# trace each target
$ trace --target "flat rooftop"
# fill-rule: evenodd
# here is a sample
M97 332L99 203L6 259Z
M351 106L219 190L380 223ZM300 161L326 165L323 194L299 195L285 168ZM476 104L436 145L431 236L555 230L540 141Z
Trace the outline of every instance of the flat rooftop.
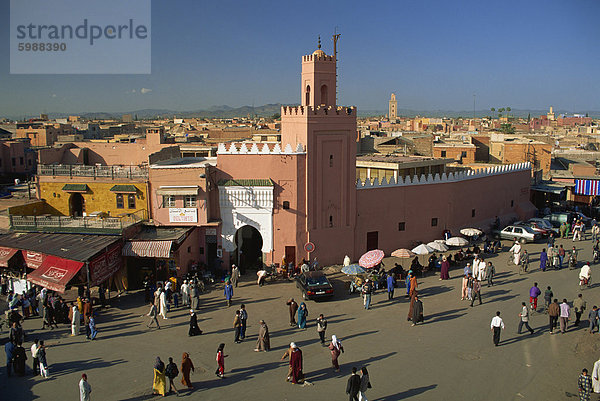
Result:
M176 158L167 160L160 161L149 166L152 169L179 168L199 168L206 167L212 165L216 165L217 159L216 157L184 157L180 158Z

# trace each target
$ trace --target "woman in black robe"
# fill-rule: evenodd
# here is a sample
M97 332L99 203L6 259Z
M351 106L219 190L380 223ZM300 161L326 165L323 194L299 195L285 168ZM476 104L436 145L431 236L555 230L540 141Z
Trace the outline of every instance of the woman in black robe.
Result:
M194 336L202 334L202 330L200 330L198 324L197 320L197 316L193 309L191 309L190 312L189 330L188 335L190 336Z

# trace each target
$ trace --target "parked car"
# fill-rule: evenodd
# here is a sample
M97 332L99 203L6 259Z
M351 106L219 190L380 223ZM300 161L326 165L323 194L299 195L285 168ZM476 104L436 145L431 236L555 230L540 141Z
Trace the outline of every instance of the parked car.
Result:
M549 220L555 227L558 227L565 222L569 221L572 225L573 218L581 219L584 223L586 227L590 227L592 219L586 216L580 212L556 212L558 213L553 213L544 217L545 220Z
M326 275L321 271L307 271L295 277L296 285L302 292L302 298L306 300L311 299L317 299L330 298L334 296L334 290L332 285Z
M554 230L554 227L550 221L542 218L532 218L527 221L529 222L534 222L536 223L543 228L550 229L552 229L557 232L557 230Z
M530 242L534 242L542 238L541 234L533 230L531 227L519 225L510 225L499 231L494 234L501 239L506 239L511 240L516 239L523 243Z
M518 226L524 226L532 228L535 232L539 233L543 237L548 237L551 233L558 234L558 230L553 227L547 220L545 224L538 221L534 221L533 219L524 222L520 221L513 223L513 225Z
M552 214L544 216L544 220L548 220L554 227L559 227L565 222L569 221L569 213L552 213Z

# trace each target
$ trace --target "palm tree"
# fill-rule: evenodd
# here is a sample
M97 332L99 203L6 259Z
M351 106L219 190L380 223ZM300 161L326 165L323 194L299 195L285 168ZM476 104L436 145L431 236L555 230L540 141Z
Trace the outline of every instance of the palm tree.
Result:
M511 107L506 107L507 114L507 118L511 117L510 116Z
M493 113L497 110L493 107L490 109L492 113Z
M501 118L502 117L502 113L505 111L505 108L500 108L496 111L498 111L498 118Z

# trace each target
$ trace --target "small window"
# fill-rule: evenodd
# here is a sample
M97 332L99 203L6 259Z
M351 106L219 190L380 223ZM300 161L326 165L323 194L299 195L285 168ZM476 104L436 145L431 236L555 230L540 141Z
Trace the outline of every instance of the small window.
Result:
M200 255L204 255L204 247L199 247L199 253Z
M438 225L438 218L432 218L431 221L431 226L434 227Z
M171 195L163 195L163 207L168 208L176 207L175 206L175 196Z
M24 158L22 157L19 158L20 165L24 165Z
M472 209L472 217L475 217L476 213L476 210L474 209Z
M128 197L128 208L131 209L135 209L136 207L136 198L135 194L129 194Z
M442 151L441 152L441 157L445 157L447 156L447 152L444 150Z
M188 246L187 251L189 253L191 253L191 246Z
M290 207L290 202L288 201L283 201L283 209L289 209Z
M333 167L333 155L330 155L329 160L329 166L332 167Z
M514 200L511 200L511 202L510 206L513 207L514 207Z
M119 209L123 209L124 207L124 201L123 194L116 194L116 208Z
M186 195L184 199L184 207L188 208L192 207L196 207L197 203L197 199L196 196L192 195Z
M467 157L467 153L466 151L462 151L461 154L461 158L465 158Z
M333 227L333 217L331 214L329 217L329 226L332 227Z
M398 225L398 231L405 231L405 222L399 222Z
M12 160L12 166L16 166L16 158L13 157Z

